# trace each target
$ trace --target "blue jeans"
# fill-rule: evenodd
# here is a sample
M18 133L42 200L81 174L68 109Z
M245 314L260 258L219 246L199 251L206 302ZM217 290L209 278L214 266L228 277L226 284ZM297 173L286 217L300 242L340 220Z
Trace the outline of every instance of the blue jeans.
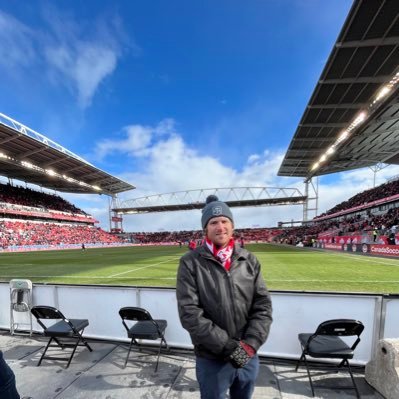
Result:
M201 399L225 399L228 390L230 393L230 399L250 399L253 393L255 387L255 383L259 370L259 361L258 356L254 356L245 367L237 369L232 366L229 362L208 359L201 357L196 357L196 376L200 387Z
M13 372L9 366L8 366L3 357L3 354L0 350L0 399L21 399L16 389L15 376Z

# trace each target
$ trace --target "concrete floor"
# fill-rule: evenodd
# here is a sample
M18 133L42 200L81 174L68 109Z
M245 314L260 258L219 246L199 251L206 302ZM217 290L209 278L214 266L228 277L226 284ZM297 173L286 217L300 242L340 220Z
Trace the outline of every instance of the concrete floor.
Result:
M195 364L193 354L188 351L173 350L161 356L158 372L154 372L156 356L142 352L132 352L127 367L123 368L127 347L117 343L98 341L89 341L94 352L90 352L84 347L79 347L69 368L65 369L66 362L51 360L43 360L42 365L37 368L37 363L48 339L38 336L10 336L8 332L1 332L0 337L0 347L4 353L4 357L16 375L17 387L21 397L36 399L81 399L85 398L114 399L128 398L137 399L198 399L200 396L195 376ZM260 371L253 399L303 399L312 397L307 375L304 367L295 373L295 363L262 358ZM330 385L347 386L350 381L348 373L326 373L324 369L316 368L312 372L317 383L327 388L316 389L316 398L345 399L356 398L355 390L329 389ZM365 382L363 369L355 369L355 377L362 399L384 399ZM51 356L58 352L63 357L68 350L62 351L55 348L51 350Z

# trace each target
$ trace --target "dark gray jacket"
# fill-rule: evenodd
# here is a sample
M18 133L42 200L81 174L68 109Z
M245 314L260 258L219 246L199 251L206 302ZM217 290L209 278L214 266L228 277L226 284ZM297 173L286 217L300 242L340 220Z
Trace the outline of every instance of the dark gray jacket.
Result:
M271 299L261 274L260 265L256 257L245 249L235 246L230 271L226 270L222 264L212 255L206 246L202 246L187 253L181 258L178 272L176 289L179 315L182 325L189 333L197 355L208 358L224 358L238 340L243 340L257 350L266 341L272 320L272 310Z

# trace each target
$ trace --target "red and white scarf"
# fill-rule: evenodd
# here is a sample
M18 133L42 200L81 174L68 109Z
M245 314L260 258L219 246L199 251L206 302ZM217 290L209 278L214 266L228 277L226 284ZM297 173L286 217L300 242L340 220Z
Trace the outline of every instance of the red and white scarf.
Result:
M209 249L214 256L221 262L227 271L231 270L230 269L231 263L231 259L234 248L234 240L232 237L226 247L219 249L217 249L213 243L207 237L206 239L206 244Z

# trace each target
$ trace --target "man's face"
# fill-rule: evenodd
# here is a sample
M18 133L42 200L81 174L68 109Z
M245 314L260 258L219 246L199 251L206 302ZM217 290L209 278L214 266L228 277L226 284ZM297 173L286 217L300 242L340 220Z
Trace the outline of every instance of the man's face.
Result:
M206 236L216 247L221 248L226 247L233 235L233 223L229 218L222 216L219 217L215 217L210 219L206 227Z

